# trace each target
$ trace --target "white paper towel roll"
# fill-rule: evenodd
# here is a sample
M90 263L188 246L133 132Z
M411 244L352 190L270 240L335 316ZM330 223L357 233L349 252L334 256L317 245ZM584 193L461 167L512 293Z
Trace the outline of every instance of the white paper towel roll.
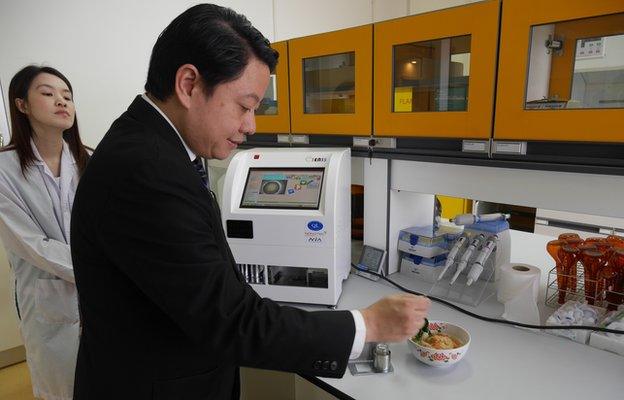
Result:
M541 270L534 266L525 264L513 263L503 265L500 269L500 279L498 283L497 299L506 306L502 317L508 320L512 321L538 325L540 324L539 310L537 306Z
M517 296L530 287L532 298L537 302L539 291L539 285L541 273L540 269L532 265L516 263L508 263L500 267L497 296L500 303L505 303Z

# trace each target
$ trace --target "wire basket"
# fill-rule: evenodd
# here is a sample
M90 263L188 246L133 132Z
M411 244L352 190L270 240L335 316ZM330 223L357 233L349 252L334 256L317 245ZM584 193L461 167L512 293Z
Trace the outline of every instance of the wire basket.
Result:
M572 300L583 302L587 301L590 304L612 310L617 309L620 304L624 304L624 293L612 291L605 287L601 281L588 279L585 275L582 262L577 263L577 273L573 275L558 274L555 266L549 271L545 302L548 307L558 308L567 301ZM567 284L565 289L560 288L558 282L562 281L569 282L574 282L576 279L576 284L569 288ZM591 293L591 288L595 288L594 293ZM585 290L588 286L588 291Z

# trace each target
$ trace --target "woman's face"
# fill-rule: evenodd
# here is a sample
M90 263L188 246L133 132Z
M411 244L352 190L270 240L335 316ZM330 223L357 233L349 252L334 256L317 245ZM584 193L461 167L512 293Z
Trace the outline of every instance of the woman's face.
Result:
M48 130L56 128L64 131L70 128L74 124L75 114L75 107L73 101L72 94L64 81L58 77L54 75L46 73L40 73L33 81L28 91L27 99L18 99L18 109L27 115L35 132L40 128Z

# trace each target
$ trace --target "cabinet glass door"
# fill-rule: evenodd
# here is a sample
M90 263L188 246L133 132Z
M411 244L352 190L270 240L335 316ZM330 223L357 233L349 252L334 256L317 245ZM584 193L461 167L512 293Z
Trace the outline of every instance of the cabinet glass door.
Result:
M393 109L394 113L405 112L456 111L466 111L468 104L468 90L470 63L470 35L412 43L394 46L394 58Z
M372 25L368 25L296 39L289 41L290 58L292 133L317 134L370 135L372 127Z
M473 4L379 23L375 24L375 134L381 136L407 136L461 138L489 138L491 134L500 1L486 1Z
M512 0L505 3L502 26L500 69L496 113L495 138L502 139L613 142L624 142L624 132L619 121L624 120L624 1L559 1L549 2Z
M305 99L304 114L355 114L355 52L349 52L340 54L318 57L307 58L303 60L304 78L304 95Z
M274 72L271 74L269 84L259 107L255 112L256 118L256 133L290 133L289 83L288 82L288 43L284 41L271 44L271 47L279 52L279 60Z

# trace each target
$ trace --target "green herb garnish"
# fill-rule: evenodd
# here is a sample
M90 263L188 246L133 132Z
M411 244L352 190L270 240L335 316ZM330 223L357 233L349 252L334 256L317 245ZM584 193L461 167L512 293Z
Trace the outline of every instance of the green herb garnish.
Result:
M427 318L425 318L425 323L421 329L419 331L415 337L416 342L420 342L423 334L426 333L429 335L431 334L429 328L429 323Z

